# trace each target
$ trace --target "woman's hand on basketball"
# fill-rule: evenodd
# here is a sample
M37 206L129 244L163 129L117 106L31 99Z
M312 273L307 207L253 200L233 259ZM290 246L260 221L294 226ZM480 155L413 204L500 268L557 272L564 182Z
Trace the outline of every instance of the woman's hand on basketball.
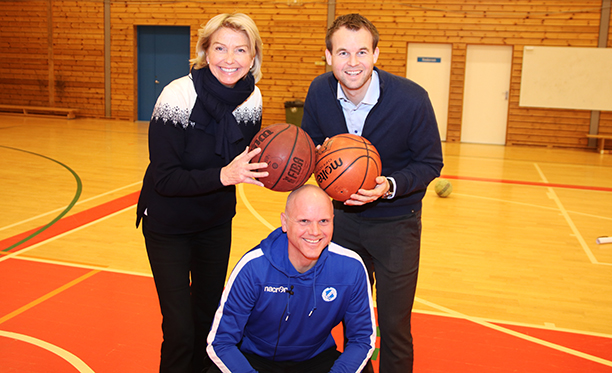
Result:
M258 171L258 170L267 168L267 163L250 163L253 157L254 157L261 152L261 148L256 148L251 151L250 152L248 146L244 152L235 157L229 164L221 169L220 177L221 183L225 186L234 185L242 183L246 183L263 186L263 183L255 179L269 176L267 171Z
M356 194L352 194L350 198L344 202L345 205L358 206L373 202L380 198L389 190L390 186L388 181L386 177L382 176L377 176L376 181L377 185L372 189L368 190L364 189L359 189Z
M323 143L324 144L329 138L330 137L326 137L322 144L320 144L316 146L316 150L319 150Z

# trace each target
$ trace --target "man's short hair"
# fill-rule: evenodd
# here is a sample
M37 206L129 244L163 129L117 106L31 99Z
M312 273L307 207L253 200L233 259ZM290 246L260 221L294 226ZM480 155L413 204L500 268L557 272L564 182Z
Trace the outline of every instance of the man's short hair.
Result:
M336 31L342 27L345 27L350 30L357 31L364 28L372 34L373 42L372 50L375 50L379 41L379 34L377 28L366 18L357 13L343 15L338 17L328 29L325 40L327 50L333 53L333 48L331 38Z

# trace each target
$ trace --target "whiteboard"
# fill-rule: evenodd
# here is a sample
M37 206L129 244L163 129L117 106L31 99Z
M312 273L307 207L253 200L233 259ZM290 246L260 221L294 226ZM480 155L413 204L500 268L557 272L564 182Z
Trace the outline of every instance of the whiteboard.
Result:
M522 73L519 106L534 107L590 110L612 111L612 48L553 47L524 46Z

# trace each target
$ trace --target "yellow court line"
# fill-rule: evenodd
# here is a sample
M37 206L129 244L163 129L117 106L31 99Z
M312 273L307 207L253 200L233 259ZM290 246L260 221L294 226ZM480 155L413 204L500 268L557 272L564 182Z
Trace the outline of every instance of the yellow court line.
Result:
M5 256L0 256L0 262L4 261L22 254L40 246L44 245L48 243L91 226L111 218L131 209L135 209L137 205L132 205L123 209L97 219L83 225L67 231L27 247L11 253Z
M68 267L77 268L81 268L94 270L98 270L101 272L116 273L144 277L148 277L152 278L152 273L148 272L140 272L118 269L101 266L97 265L80 263L70 262L66 261L24 256L25 255L21 255L13 258L12 259L50 264Z
M64 206L59 208L24 220L8 225L9 226L0 227L0 231L20 225L55 213L65 210L67 206ZM76 203L75 206L109 195L117 192L137 185L142 183L142 181L138 181L140 182L133 183L101 194L91 197L87 199L81 200Z
M96 274L100 272L100 270L93 270L70 282L56 289L33 301L6 315L0 318L0 324L1 324L26 311L45 301L62 292L91 277Z
M472 322L497 331L519 338L565 353L608 366L612 367L612 361L601 358L575 350L553 343L537 338L503 327L491 323L479 318L469 316L453 310L425 300L415 296L416 301L459 318Z
M240 196L247 209L250 211L253 216L272 231L276 228L272 225L255 210L248 200L244 191L244 189L243 184L238 184L237 188Z

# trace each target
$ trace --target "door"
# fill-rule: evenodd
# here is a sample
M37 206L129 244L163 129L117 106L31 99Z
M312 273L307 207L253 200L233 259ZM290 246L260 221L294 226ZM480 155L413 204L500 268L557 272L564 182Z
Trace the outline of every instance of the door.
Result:
M445 142L447 133L448 113L450 79L452 48L452 44L437 44L409 43L407 57L407 70L406 77L420 85L428 91L436 117L440 134L441 140Z
M138 76L138 120L149 121L151 117L154 105L163 88L174 79L187 75L189 71L190 45L190 26L138 26L137 30Z
M512 46L497 46L469 45L467 48L463 111L461 129L461 142L506 145L506 135L512 56Z

